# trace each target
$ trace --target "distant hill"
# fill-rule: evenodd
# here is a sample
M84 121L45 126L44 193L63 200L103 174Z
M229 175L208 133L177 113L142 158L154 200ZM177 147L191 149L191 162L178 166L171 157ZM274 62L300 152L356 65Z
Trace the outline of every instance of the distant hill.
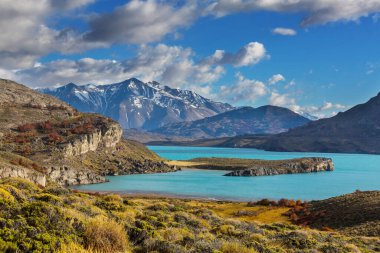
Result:
M290 110L285 108L268 105L256 108L248 107L244 107L214 116L195 121L172 124L151 131L152 132L168 136L175 136L194 139L215 138L241 135L252 134L275 134L287 131L287 130L304 125L310 122L310 120Z
M123 129L128 129L132 128L148 130L158 128L168 124L196 120L208 117L234 109L231 105L224 103L216 102L203 97L196 93L191 91L171 88L160 84L156 82L150 82L146 83L134 78L119 83L104 85L87 85L81 86L71 83L55 89L39 89L40 92L54 96L66 102L81 112L92 112L101 114L112 118L120 123Z
M218 140L213 140L213 146L243 147L251 147L273 151L308 152L328 152L359 153L380 154L380 94L372 98L367 102L356 106L331 118L317 120L303 126L291 130L287 132L271 136L247 136L240 136L232 138L226 138ZM196 145L206 145L198 143Z

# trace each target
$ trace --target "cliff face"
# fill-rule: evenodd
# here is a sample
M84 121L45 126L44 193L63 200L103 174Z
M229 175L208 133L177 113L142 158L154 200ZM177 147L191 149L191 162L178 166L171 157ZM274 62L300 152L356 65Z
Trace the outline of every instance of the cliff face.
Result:
M85 154L91 151L96 151L101 148L105 148L114 149L121 140L122 134L122 130L119 124L112 122L107 124L96 130L92 133L82 135L78 135L75 139L71 140L68 144L64 145L63 152L65 157L71 157L80 155Z
M68 186L72 185L87 184L92 184L96 183L107 182L106 181L105 177L98 174L93 171L87 169L79 171L75 169L69 167L63 166L60 167L58 166L54 167L50 167L47 171L47 175L50 179L51 180L61 185Z
M21 178L26 179L42 186L46 186L46 177L44 174L31 169L25 168L25 167L8 164L0 163L0 179L5 178L11 177L12 178Z
M289 161L287 164L286 162L280 165L264 167L260 166L258 167L254 166L246 169L240 170L236 170L232 172L226 174L225 176L264 176L286 174L308 173L326 171L330 171L334 170L334 166L332 160L327 158L304 158L298 161Z

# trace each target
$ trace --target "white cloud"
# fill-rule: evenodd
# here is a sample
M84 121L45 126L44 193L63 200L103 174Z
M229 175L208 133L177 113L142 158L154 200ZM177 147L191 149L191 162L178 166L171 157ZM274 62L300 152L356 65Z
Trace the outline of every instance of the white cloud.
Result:
M346 106L345 106L341 104L334 104L330 102L326 102L317 110L322 111L334 109L346 109Z
M91 30L85 36L86 40L91 41L113 43L145 43L158 41L168 34L173 33L178 29L191 25L199 14L197 7L195 2L189 2L178 8L164 1L149 0L145 1L139 0L132 0L126 4L117 8L112 12L98 15L91 19L89 23Z
M274 34L286 36L294 36L298 33L294 30L289 28L285 28L279 27L272 30L273 35Z
M256 80L247 79L240 73L236 73L237 82L230 86L221 86L217 96L233 103L238 103L236 102L247 104L251 104L257 99L267 94L268 90L264 83Z
M58 51L64 53L77 52L90 47L94 44L90 43L84 44L80 42L80 36L68 29L58 30L50 28L45 24L47 18L58 13L69 11L74 8L77 8L92 2L92 0L67 0L63 1L47 0L24 1L22 0L1 0L0 5L0 66L7 69L28 67L33 66L36 59L49 53Z
M251 42L243 47L236 53L227 53L222 50L217 50L211 59L214 63L219 64L230 64L236 67L240 67L245 66L252 65L256 64L266 57L266 50L263 44L258 42Z
M292 99L289 94L281 94L275 91L273 91L270 96L269 99L269 104L272 105L277 106L286 107L292 110L297 112L298 111L302 108L301 107L297 105L296 101L293 97Z
M288 89L296 85L296 81L294 79L292 80L283 87L286 89Z
M152 46L143 45L139 48L136 56L122 61L115 61L111 59L97 60L90 58L85 58L78 60L59 60L43 64L37 64L33 67L20 70L15 73L16 79L19 81L34 87L45 87L61 85L71 82L75 82L80 84L91 83L101 84L120 81L128 78L135 77L147 81L157 80L174 87L186 87L191 84L194 89L194 84L204 88L206 84L212 83L218 80L225 72L224 65L229 64L238 64L251 65L257 63L265 54L265 49L263 45L254 41L243 47L235 54L228 53L223 50L216 50L214 54L203 59L199 59L191 48L184 48L180 46L170 46L163 44Z
M233 0L215 0L206 8L206 13L210 13L219 17L238 12L259 11L263 10L268 11L294 13L292 12L306 13L306 16L301 23L301 25L306 26L316 24L324 24L329 22L344 21L355 21L362 17L365 17L380 12L380 0Z
M331 117L337 114L337 111L343 111L349 107L341 104L335 104L331 102L326 102L320 106L301 106L297 104L296 99L291 97L291 95L286 93L282 94L276 91L272 91L268 101L272 105L284 107L288 108L301 115L306 114L312 115L318 118L322 118Z
M275 84L282 81L285 81L285 77L283 75L279 74L277 74L273 75L270 79L269 77L268 83L271 85Z

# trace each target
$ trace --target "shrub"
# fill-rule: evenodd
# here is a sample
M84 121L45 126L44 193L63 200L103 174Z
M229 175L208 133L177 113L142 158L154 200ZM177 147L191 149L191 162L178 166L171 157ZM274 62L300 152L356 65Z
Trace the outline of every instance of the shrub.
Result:
M47 122L40 123L39 127L42 131L47 132L51 131L53 128L53 126L51 122L49 121L45 121Z
M34 124L32 124L28 123L30 124L25 124L17 127L17 130L20 132L28 132L32 131L36 129L36 125Z
M54 204L54 205L61 204L62 202L62 201L59 197L46 193L43 193L35 195L35 199L38 200Z
M99 216L95 218L91 218L85 226L84 237L85 243L85 247L88 249L101 252L125 252L129 247L129 242L126 235L126 232L122 226L114 221L103 217Z
M49 143L55 144L59 143L63 141L63 138L56 132L52 132L54 133L50 133L48 136L48 139Z
M248 248L244 246L240 243L236 242L226 242L225 244L224 242L220 250L220 251L224 253L257 253L256 249Z
M14 198L11 193L10 194L7 190L0 188L0 200L2 200L6 202L13 202L14 200Z

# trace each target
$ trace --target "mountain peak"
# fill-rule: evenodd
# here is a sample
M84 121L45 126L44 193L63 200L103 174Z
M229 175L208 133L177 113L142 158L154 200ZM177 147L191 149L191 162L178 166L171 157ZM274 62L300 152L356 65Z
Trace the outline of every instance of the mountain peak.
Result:
M121 82L112 84L104 85L78 86L74 84L70 84L55 90L40 90L40 91L57 97L67 102L78 110L85 112L93 112L103 114L117 120L125 129L132 128L143 129L147 130L157 128L166 124L196 120L216 115L220 113L234 109L231 105L213 101L203 97L193 92L179 89L173 89L154 81L146 83L136 78L131 78Z

